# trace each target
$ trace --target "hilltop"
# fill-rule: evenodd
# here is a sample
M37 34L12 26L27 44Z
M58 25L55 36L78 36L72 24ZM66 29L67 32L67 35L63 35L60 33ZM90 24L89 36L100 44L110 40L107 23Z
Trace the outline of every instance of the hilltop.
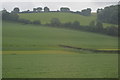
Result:
M53 18L58 18L62 23L69 22L79 21L81 23L79 24L85 26L90 25L88 24L92 21L96 21L97 17L97 14L96 13L92 13L92 15L90 16L85 16L78 14L73 13L61 12L44 12L42 13L19 13L19 17L23 19L31 20L32 21L36 20L40 20L42 24L50 23L50 20ZM105 23L103 23L104 27L105 27L113 25L113 26L117 26L117 25Z

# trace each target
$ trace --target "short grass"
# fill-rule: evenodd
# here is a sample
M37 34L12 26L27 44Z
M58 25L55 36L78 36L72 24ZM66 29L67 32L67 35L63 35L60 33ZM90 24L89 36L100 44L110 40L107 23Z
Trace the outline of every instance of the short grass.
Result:
M70 13L56 12L51 12L47 13L25 13L19 14L20 16L20 18L27 19L32 21L36 20L40 20L42 24L50 23L50 20L53 18L57 18L63 23L68 22L79 21L80 23L80 25L85 25L83 26L90 25L88 24L92 21L96 21L97 15L95 13L90 16L84 16L77 14ZM111 26L118 26L116 25L104 23L103 25L106 27Z
M28 25L17 23L11 22L7 22L3 21L3 53L2 57L3 71L3 78L117 78L118 76L118 54L112 53L114 54L104 53L96 53L85 51L81 51L61 48L61 47L57 46L61 44L63 45L67 45L85 48L98 49L116 49L118 48L117 43L118 45L118 38L94 33L80 31L64 29L55 28L42 26Z
M117 37L113 37L105 35L98 34L94 33L80 31L64 29L61 29L42 26L26 25L17 23L3 22L3 50L34 50L55 49L62 49L57 45L66 45L78 47L84 48L99 49L117 49L118 47L118 39Z
M77 52L71 53L66 53L66 51L62 51L61 53L58 51L54 54L55 51L48 51L50 52L43 53L43 51L21 51L8 51L4 52L3 50L3 78L117 78L118 76L118 59L117 54L108 54L102 53L104 54L87 53L83 52L75 53Z

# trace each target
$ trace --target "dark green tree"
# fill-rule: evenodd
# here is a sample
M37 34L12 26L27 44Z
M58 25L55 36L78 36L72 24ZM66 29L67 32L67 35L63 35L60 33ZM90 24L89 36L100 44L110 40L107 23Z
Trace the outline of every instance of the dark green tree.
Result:
M48 7L44 7L44 12L49 12L50 10Z
M2 20L9 20L14 21L18 21L19 17L19 15L18 14L13 12L12 13L6 12L8 11L4 9L3 11L2 9Z
M33 12L37 12L37 8L33 8Z
M38 11L36 12L41 12L42 11L42 7L38 7L36 10Z
M97 12L98 13L99 13L104 9L101 8L100 10L98 7Z
M91 8L86 8L88 9L84 9L81 11L81 15L88 16L92 15L91 14Z
M97 9L97 14L98 12L97 17L98 20L106 23L117 24L118 24L118 17L120 17L120 5L111 5L113 6L108 6L103 9L98 11Z
M20 9L17 7L16 6L13 10L14 13L19 13Z
M62 12L70 12L70 9L66 7L61 7L60 10Z

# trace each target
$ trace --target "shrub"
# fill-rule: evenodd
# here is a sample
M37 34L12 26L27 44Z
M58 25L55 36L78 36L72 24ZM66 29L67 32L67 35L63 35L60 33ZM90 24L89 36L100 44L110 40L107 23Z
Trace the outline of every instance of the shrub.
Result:
M72 27L72 23L70 22L65 23L62 25L65 27L69 27L67 28Z
M23 19L19 19L19 22L26 24L30 24L33 23L29 20Z
M41 22L38 20L36 20L31 23L35 24L39 24L40 26Z
M61 24L60 20L57 18L52 18L51 21L51 26L60 26Z
M74 21L72 25L75 27L80 27L80 22L76 21Z

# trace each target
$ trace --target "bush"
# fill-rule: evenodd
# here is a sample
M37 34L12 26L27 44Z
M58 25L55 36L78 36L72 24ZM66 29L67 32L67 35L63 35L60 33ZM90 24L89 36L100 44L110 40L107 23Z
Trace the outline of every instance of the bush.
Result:
M76 21L74 21L72 25L74 26L72 27L80 27L80 22Z
M72 23L70 22L65 23L63 25L64 27L68 27L68 28L72 27Z
M96 31L101 32L102 32L104 28L103 29L103 25L102 22L98 21L97 20L96 27Z
M52 18L51 21L51 26L60 26L61 24L60 20L57 18Z
M26 24L30 24L33 23L29 20L23 19L19 19L19 22Z
M111 27L107 27L105 30L105 33L109 35L116 36L118 36L118 28L113 26L109 26Z
M36 20L31 23L40 25L42 23L38 20Z

